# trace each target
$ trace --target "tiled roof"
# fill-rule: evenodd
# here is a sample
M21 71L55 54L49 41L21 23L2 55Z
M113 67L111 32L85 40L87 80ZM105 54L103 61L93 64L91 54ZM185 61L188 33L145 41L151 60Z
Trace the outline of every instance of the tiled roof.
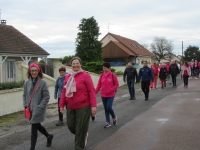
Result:
M122 48L122 50L127 51L126 49L130 49L128 50L132 52L131 56L132 55L134 56L136 55L151 56L156 56L148 50L143 46L141 45L137 42L133 40L117 35L112 33L108 33L102 40L109 34L114 38L117 40L120 45L124 45L122 46L126 48Z
M49 55L49 53L47 52L42 48L35 43L23 34L12 26L8 25L0 25L0 53L7 53L20 54L43 55Z

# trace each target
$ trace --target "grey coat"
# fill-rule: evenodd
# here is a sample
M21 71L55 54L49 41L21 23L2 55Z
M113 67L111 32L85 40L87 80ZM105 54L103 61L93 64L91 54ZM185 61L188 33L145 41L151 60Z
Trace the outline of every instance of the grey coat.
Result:
M46 107L48 103L50 98L49 93L48 87L46 81L45 82L42 78L40 81L40 82L37 87L32 98L31 105L30 103L30 108L32 116L31 120L30 118L30 123L32 124L39 123L44 121L46 116ZM34 87L33 87L31 78L30 79L26 81L24 85L23 103L24 108L25 106L26 108L30 99L30 96Z

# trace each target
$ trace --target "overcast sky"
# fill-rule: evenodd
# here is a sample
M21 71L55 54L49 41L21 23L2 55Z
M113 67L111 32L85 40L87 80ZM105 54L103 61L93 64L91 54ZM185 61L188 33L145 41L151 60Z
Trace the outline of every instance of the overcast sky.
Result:
M108 33L108 23L109 25L109 32L135 40L141 44L147 44L149 47L155 37L164 37L173 42L174 46L174 53L178 55L182 55L182 40L184 43L184 49L186 49L189 45L200 46L200 0L0 0L1 19L7 20L7 24L13 26L32 40L48 52L51 53L49 57L54 58L75 54L75 39L77 36L79 23L82 18L88 18L92 16L96 19L100 28L100 35L99 40Z

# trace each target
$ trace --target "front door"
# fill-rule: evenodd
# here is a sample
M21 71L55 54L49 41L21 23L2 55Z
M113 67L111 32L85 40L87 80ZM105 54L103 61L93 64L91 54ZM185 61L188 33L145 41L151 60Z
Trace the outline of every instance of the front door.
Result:
M14 82L15 80L15 61L7 60L7 82Z

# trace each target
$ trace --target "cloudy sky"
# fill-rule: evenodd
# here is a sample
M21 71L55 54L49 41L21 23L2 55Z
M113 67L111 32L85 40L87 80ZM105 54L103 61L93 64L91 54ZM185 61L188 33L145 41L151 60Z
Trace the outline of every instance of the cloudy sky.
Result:
M108 24L109 26L109 32L135 40L142 44L150 45L155 37L164 37L173 42L174 46L174 53L178 55L182 55L182 40L184 43L184 49L188 47L189 45L200 46L200 0L121 0L0 0L1 18L7 20L7 24L13 26L31 39L43 48L50 53L50 57L53 58L61 57L75 54L75 39L77 36L79 23L82 18L88 18L92 16L96 19L100 28L100 35L99 40L108 33Z

